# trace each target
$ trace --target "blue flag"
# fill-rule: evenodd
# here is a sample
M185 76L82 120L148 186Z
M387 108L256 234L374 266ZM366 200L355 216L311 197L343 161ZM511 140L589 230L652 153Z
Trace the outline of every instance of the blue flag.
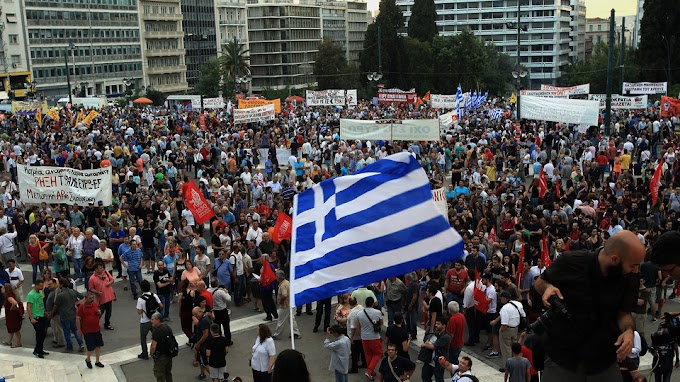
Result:
M417 160L408 153L402 152L378 161L351 175L329 179L296 196L294 204L290 266L291 294L291 306L298 306L357 289L370 283L460 258L463 253L463 241L436 206L427 176Z

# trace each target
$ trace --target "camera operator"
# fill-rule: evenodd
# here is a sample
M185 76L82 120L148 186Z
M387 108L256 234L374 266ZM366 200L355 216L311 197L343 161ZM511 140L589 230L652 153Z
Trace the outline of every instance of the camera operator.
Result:
M620 231L609 238L605 245L594 252L572 252L559 257L535 282L534 288L542 297L542 304L548 308L563 302L569 315L554 315L546 326L545 351L548 356L541 379L546 382L561 381L621 381L622 377L617 362L625 359L632 349L634 338L634 323L631 313L637 298L638 281L630 274L639 272L639 267L645 256L645 250L637 236L630 231Z

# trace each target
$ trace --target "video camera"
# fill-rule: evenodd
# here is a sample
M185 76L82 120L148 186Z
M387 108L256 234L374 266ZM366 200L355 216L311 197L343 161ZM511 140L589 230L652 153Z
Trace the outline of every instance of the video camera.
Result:
M659 330L651 334L652 345L653 349L665 345L669 345L680 340L680 316L666 312L659 326Z

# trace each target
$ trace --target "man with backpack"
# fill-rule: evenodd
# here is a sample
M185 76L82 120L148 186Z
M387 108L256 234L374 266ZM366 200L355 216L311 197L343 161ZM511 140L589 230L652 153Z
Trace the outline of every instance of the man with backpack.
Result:
M140 287L142 294L137 300L137 312L140 317L140 339L142 351L137 357L141 359L148 360L149 358L147 348L147 335L152 329L151 317L154 313L159 312L163 309L163 305L157 295L151 292L151 286L148 280L142 280L140 283Z
M173 382L172 373L172 359L178 354L179 348L173 333L170 327L162 322L163 318L161 313L156 312L151 315L151 324L153 328L151 345L150 349L150 353L154 361L153 371L157 382Z

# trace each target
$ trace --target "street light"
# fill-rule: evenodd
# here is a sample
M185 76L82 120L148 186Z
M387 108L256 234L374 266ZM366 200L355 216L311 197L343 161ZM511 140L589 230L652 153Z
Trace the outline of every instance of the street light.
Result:
M73 53L75 49L74 45L71 41L67 47L64 51L64 56L66 72L67 86L67 91L69 99L69 104L73 106L72 96L72 92L70 78L70 72L68 60L68 52L69 50ZM75 61L74 63L74 69L75 67Z
M240 76L236 75L235 78L236 89L238 94L240 94L242 90L252 79L252 78L246 75L247 76Z
M383 74L379 72L369 72L367 75L367 79L372 82L376 82L383 78Z

